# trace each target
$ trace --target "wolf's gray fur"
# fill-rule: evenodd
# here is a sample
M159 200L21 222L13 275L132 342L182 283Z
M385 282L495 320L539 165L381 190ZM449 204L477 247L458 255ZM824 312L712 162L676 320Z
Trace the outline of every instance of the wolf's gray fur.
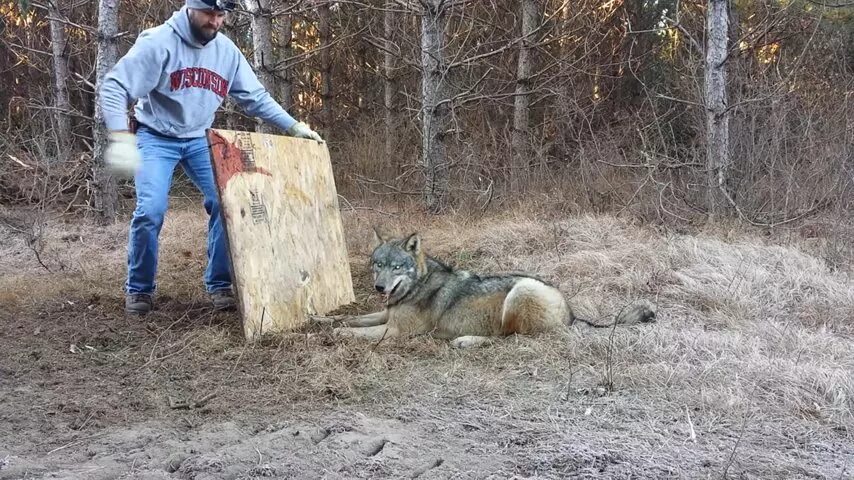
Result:
M510 274L491 276L482 276L463 270L457 270L426 254L417 233L404 238L385 239L375 230L371 265L375 289L386 298L386 308L382 311L366 315L334 317L332 321L345 326L335 329L339 334L374 339L404 335L431 334L440 338L453 339L453 346L465 347L483 344L493 337L512 334L532 334L570 325L576 320L562 293L548 282L527 274ZM632 308L614 322L649 321L655 313L644 306ZM594 326L606 326L579 319Z

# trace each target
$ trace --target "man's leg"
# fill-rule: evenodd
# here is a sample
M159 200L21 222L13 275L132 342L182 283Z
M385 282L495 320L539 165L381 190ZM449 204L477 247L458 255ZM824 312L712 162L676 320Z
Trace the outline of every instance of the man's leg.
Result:
M161 137L152 134L145 129L140 129L137 135L138 146L143 160L135 178L136 196L136 206L130 225L128 249L128 270L125 288L128 295L152 295L156 286L155 280L158 260L158 241L168 204L168 195L175 166L180 158L180 144L178 140ZM128 311L133 310L138 313L145 313L145 308L140 307L132 309L128 303Z
M203 194L205 211L209 214L207 255L208 261L204 280L206 289L209 293L214 294L231 291L232 282L231 267L226 236L224 231L219 202L213 171L211 166L209 149L206 138L199 138L188 141L185 146L185 150L182 161L182 165L188 176ZM233 305L233 298L230 306L227 299L220 299L225 303L217 304L218 297L214 297L214 301L217 307L227 308Z

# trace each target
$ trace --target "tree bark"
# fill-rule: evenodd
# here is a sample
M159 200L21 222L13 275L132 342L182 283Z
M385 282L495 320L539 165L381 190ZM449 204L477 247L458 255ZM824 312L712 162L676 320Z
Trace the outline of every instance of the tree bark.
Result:
M444 57L445 41L446 8L443 0L422 0L423 9L421 19L422 119L422 165L426 175L423 199L428 212L436 214L443 211L446 206L449 187L449 175L447 159L447 147L446 143L450 116L450 101L447 95L447 69Z
M275 78L271 69L274 61L272 42L272 23L270 15L270 0L244 0L244 6L252 16L251 20L253 47L253 65L260 82L271 92L275 92ZM273 133L273 127L260 120L256 120L256 131L260 133Z
M236 103L231 96L226 96L223 102L221 110L225 123L225 128L229 130L235 130L237 123L237 107ZM236 31L235 24L236 17L231 15L227 16L221 31L227 36L241 49L240 36Z
M66 156L69 152L72 138L71 131L71 118L68 114L71 109L67 85L69 73L69 64L67 38L65 24L61 21L64 17L59 7L59 0L49 0L48 8L52 55L53 71L54 124L57 141L57 153L54 158L58 161Z
M727 0L709 0L707 4L706 23L706 34L707 40L705 62L705 100L707 133L706 160L708 187L707 197L709 216L713 217L727 209L732 199L727 189L727 172L731 161L729 149L729 116L727 111L726 68L728 44L728 11Z
M330 22L330 10L328 1L321 0L317 8L318 20L318 29L320 44L320 51L321 109L321 127L327 140L331 132L333 121L333 85L332 81L333 71L331 51L332 39L332 34Z
M385 8L383 20L384 30L384 36L383 45L385 49L383 59L384 81L384 108L385 140L384 151L386 161L391 165L394 152L395 125L394 104L394 95L396 90L396 86L394 76L394 61L392 37L395 25L395 16L393 10L397 4L392 0L385 1Z
M538 10L536 0L522 0L520 4L521 24L521 40L518 54L514 103L513 130L512 134L513 166L512 178L521 182L527 175L527 169L530 159L529 149L530 93L531 76L533 69L533 62L532 53L535 40L532 35L536 28Z
M292 41L292 17L289 13L277 19L276 24L281 42L278 61L280 62L293 56ZM283 108L290 113L293 106L293 85L291 72L286 64L277 71L279 77L278 88L278 99Z
M116 37L118 30L118 11L121 0L100 0L98 6L98 41L96 63L96 99L93 137L94 141L93 166L93 206L102 224L114 223L118 207L118 199L116 181L105 168L104 155L108 141L108 133L104 124L103 115L98 99L103 79L116 63L118 58L117 42Z
M572 121L576 115L572 107L572 102L576 92L572 81L573 77L567 67L561 66L560 71L562 85L558 91L557 102L554 112L557 116L556 123L558 133L559 155L563 161L568 162L571 155L570 148L575 142L575 129ZM571 40L572 24L572 7L565 3L560 9L558 16L559 34L560 39L558 45L558 49L560 61L563 65L571 65L575 60L573 45Z

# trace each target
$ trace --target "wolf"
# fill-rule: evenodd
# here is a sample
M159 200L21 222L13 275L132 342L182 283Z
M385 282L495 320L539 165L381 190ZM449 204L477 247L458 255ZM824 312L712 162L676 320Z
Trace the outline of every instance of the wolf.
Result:
M435 337L450 340L453 347L466 348L485 344L495 338L515 334L531 335L565 327L579 321L595 327L609 327L617 324L654 321L655 313L648 305L635 306L620 314L613 323L602 325L576 317L561 291L543 279L524 273L483 276L464 270L458 270L427 254L418 233L413 233L405 237L384 239L374 227L371 261L374 288L383 297L386 307L379 312L356 316L312 317L314 323L331 323L338 326L334 331L341 335L374 340L399 336L429 334Z

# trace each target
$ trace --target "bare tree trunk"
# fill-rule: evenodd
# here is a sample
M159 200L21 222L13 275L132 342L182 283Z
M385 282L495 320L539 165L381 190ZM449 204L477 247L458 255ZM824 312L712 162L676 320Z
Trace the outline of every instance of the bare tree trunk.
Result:
M229 130L235 130L237 127L237 105L235 101L229 96L224 99L222 106L223 115L225 119L225 128Z
M95 142L93 157L93 204L101 222L105 224L114 222L118 208L118 201L116 181L105 168L104 155L108 141L108 133L104 124L100 102L96 97L93 137ZM118 54L116 36L118 32L118 11L121 0L100 0L98 6L98 42L96 62L96 96L98 97L104 77L117 62Z
M570 154L570 146L575 142L575 129L572 121L576 115L572 107L572 103L575 93L573 82L573 77L565 66L560 68L563 84L558 91L556 111L560 154L565 162L569 162ZM569 65L574 62L573 53L573 44L571 40L572 25L571 6L564 4L560 9L558 17L559 35L558 49L562 65Z
M423 10L421 18L422 120L422 162L426 176L424 195L424 201L429 212L440 213L446 206L449 187L449 177L446 140L450 114L450 100L447 96L447 70L444 57L445 39L446 9L444 0L422 0Z
M356 60L354 64L355 70L352 81L353 88L357 93L355 97L355 104L356 108L359 112L363 112L368 106L369 100L368 92L372 90L371 82L373 82L375 78L372 72L375 68L370 57L369 43L364 41L358 41L353 46L353 53ZM357 15L354 22L354 27L361 31L371 29L373 21L362 15ZM398 7L404 4L398 3ZM382 0L378 1L382 4Z
M68 114L71 108L67 85L69 73L67 37L65 29L65 24L61 21L64 17L59 8L58 0L51 0L48 4L48 8L54 77L53 76L55 132L57 139L57 154L55 158L59 160L68 154L71 141L71 118Z
M521 41L518 55L515 94L514 101L514 114L512 138L513 162L514 170L511 175L513 179L521 182L527 175L527 168L530 160L528 151L530 114L529 108L530 102L529 92L533 67L532 51L534 42L533 33L536 28L538 8L536 0L522 0L520 5L521 13Z
M395 27L394 23L395 17L393 10L396 6L396 2L392 0L386 0L383 22L384 28L384 39L383 43L384 49L383 65L384 71L384 109L385 131L385 145L384 151L386 161L391 165L394 152L395 126L394 106L393 103L396 87L394 77L394 61L392 37Z
M236 103L231 96L226 96L222 105L222 116L225 121L225 128L229 130L235 130L236 126L237 107ZM241 48L239 41L240 38L235 30L235 24L236 16L228 15L223 26L223 33L231 39Z
M279 91L278 100L285 110L291 113L293 105L293 87L292 76L289 68L285 65L277 71L279 79L278 84ZM292 17L288 14L279 18L276 23L282 43L280 48L279 57L280 62L293 56L292 41Z
M710 218L724 211L731 199L727 190L727 170L730 164L729 139L729 116L727 111L726 68L728 41L728 0L709 0L707 4L706 26L707 40L705 66L705 99L707 132L706 161L708 180L708 194L707 199Z
M251 23L252 27L253 53L253 65L260 82L270 91L274 92L275 85L274 76L271 69L274 61L272 42L272 24L270 14L270 0L244 0L244 6L252 15ZM256 131L260 133L269 133L273 131L273 127L257 119Z
M331 53L332 35L330 23L330 10L328 1L321 1L317 8L318 18L318 26L320 45L320 60L321 94L322 105L321 114L321 120L324 137L329 137L332 128L333 118L332 67Z

